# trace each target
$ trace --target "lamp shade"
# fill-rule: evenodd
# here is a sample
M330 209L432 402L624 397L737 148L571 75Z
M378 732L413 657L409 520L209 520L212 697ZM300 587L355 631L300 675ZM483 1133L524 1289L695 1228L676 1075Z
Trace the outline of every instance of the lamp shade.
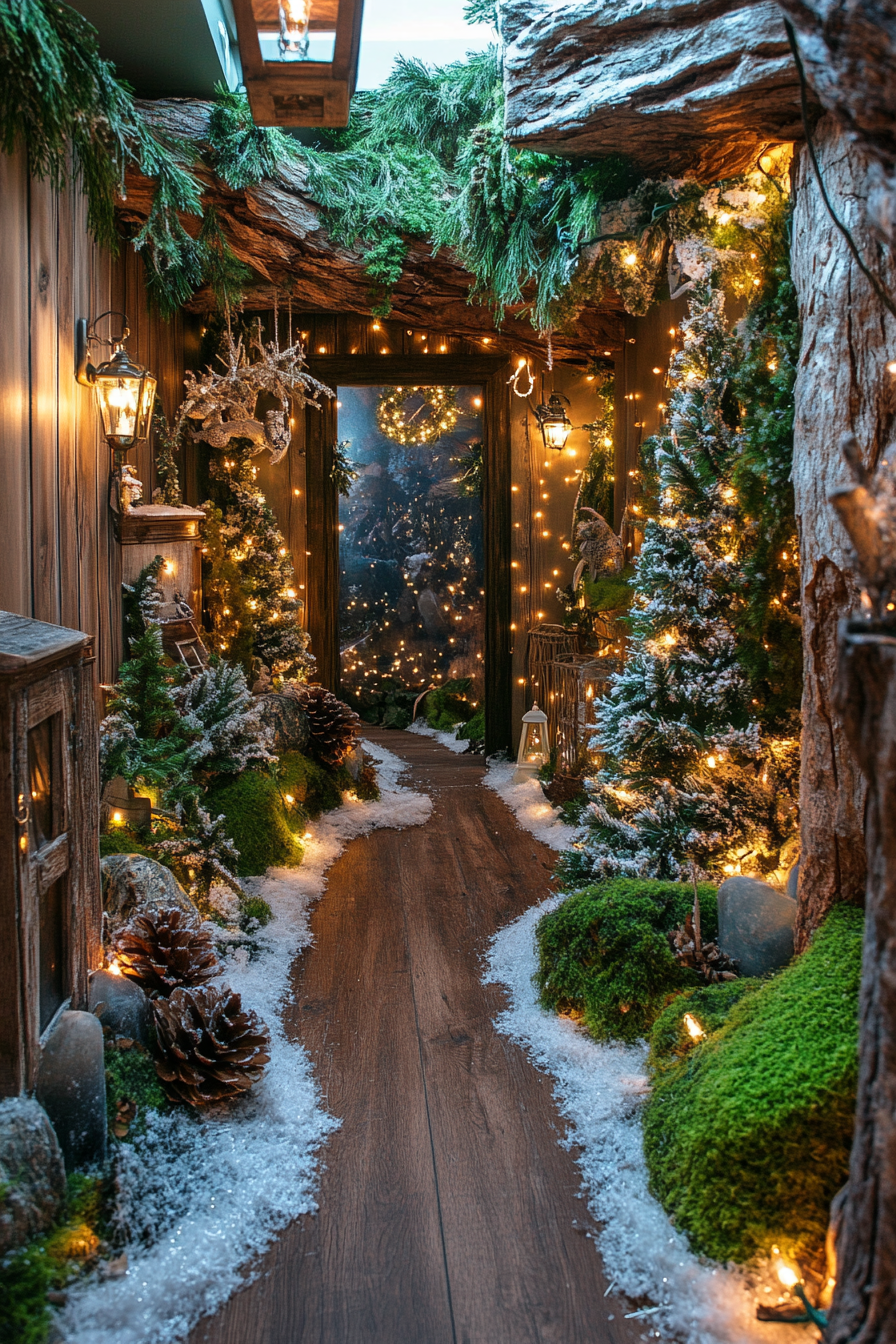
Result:
M547 715L533 702L532 710L523 715L517 762L518 767L535 771L548 762L549 755L547 740Z
M148 437L156 390L156 380L144 367L133 363L125 348L121 345L111 358L96 369L93 381L105 436L113 449L125 451Z
M560 451L564 448L573 426L564 409L561 399L557 393L552 393L547 405L541 404L534 410L546 448Z

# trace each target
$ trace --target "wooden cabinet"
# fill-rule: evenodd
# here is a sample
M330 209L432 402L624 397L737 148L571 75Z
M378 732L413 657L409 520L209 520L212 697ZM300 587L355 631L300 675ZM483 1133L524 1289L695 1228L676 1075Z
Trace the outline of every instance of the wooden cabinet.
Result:
M99 803L98 731L95 710L94 659L90 638L83 633L0 611L0 981L0 1096L14 1095L34 1088L42 1039L63 1007L86 1008L88 972L100 965L102 957L102 908L98 849Z

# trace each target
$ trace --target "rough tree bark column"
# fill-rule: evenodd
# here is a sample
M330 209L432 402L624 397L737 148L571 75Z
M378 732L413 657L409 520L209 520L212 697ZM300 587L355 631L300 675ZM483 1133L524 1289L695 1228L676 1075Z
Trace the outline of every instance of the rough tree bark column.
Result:
M824 1335L830 1344L892 1344L896 1339L896 825L896 645L894 636L866 634L855 623L843 633L836 701L848 734L868 781L868 884L860 1010L860 1062L856 1122L847 1195L837 1242L837 1284L830 1324Z
M864 811L866 789L863 777L832 703L837 664L837 622L857 606L858 595L849 573L847 538L828 499L829 490L843 478L839 447L844 432L855 433L869 465L875 464L893 435L896 406L896 379L885 367L896 358L896 322L886 313L825 210L805 147L798 164L791 258L802 320L802 348L795 392L796 410L793 478L801 541L803 637L805 675L803 696L799 907L795 937L797 950L802 950L819 921L839 901L862 904L865 884ZM896 270L866 226L865 212L868 177L865 163L829 114L818 123L814 137L822 173L833 207L851 232L867 265L896 293Z

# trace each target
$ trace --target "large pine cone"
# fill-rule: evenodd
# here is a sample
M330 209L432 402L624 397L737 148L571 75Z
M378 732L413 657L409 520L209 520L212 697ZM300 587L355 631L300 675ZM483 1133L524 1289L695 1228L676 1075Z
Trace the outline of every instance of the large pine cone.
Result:
M242 1008L240 995L225 987L206 986L192 989L176 989L167 1000L158 999L153 1002L160 1058L156 1062L156 1070L170 1099L198 1107L227 1099L247 1090L260 1078L269 1059L270 1036L267 1028L253 1012Z
M359 734L361 722L357 714L324 687L317 685L298 685L294 692L308 718L311 751L321 764L332 767L341 765L354 746Z
M175 907L154 909L135 916L116 936L113 949L124 975L137 981L147 994L165 997L179 987L192 987L204 984L221 971L210 934L203 929L196 918Z

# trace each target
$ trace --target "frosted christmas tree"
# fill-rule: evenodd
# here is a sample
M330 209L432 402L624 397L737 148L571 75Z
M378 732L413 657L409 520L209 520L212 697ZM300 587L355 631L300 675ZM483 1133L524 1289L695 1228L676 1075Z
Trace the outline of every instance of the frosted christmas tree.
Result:
M794 823L793 775L797 746L794 739L767 740L760 733L752 687L738 659L737 620L747 599L743 560L753 544L754 524L745 515L732 479L739 454L738 407L731 387L740 349L724 325L724 293L709 279L697 285L683 328L683 349L672 359L669 432L647 444L647 465L658 492L657 514L646 522L643 546L637 562L628 659L600 707L593 749L602 754L602 767L589 784L592 805L583 840L562 860L566 877L577 884L617 874L668 878L689 877L692 861L704 872L774 872Z

